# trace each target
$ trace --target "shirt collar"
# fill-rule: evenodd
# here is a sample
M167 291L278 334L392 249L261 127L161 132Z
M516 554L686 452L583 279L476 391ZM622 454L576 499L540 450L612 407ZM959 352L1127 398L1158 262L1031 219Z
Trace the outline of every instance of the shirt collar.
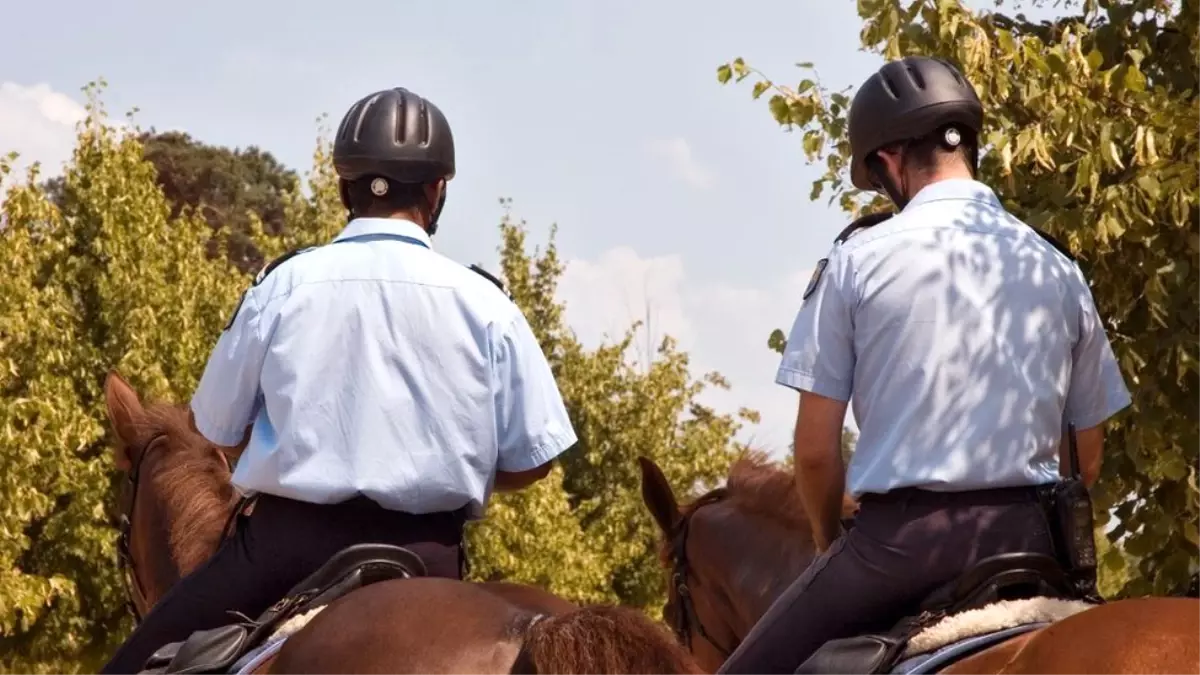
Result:
M904 210L935 201L950 200L962 200L983 202L998 207L1003 206L993 190L983 183L970 179L947 179L932 183L922 188L909 202Z
M391 235L409 237L420 241L432 249L432 242L427 232L414 222L405 219L388 218L360 217L351 220L341 232L334 238L335 242L363 236L376 235Z

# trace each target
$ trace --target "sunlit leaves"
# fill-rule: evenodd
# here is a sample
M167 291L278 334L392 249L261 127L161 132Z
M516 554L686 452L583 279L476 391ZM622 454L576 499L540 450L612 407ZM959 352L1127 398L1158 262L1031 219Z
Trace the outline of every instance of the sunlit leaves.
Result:
M506 216L502 223L501 265L507 285L528 319L552 365L581 442L563 457L561 468L529 492L498 497L487 520L472 529L471 550L477 553L475 576L486 579L500 578L538 583L577 601L617 601L658 614L662 603L662 577L655 554L659 536L641 502L636 458L641 454L655 459L681 494L698 484L714 484L722 478L737 448L732 439L741 420L753 421L757 413L743 410L736 416L718 414L695 401L704 388L727 386L717 374L692 379L687 357L667 338L650 364L634 365L627 357L637 325L619 342L586 351L563 322L562 306L554 296L563 267L552 239L543 250L527 253L524 229Z
M0 506L0 671L63 672L97 668L129 627L116 565L111 490L114 478L101 399L103 373L115 366L148 398L188 401L211 349L250 277L230 265L223 250L209 256L210 225L185 209L175 218L134 135L110 126L93 89L89 90L91 116L80 128L74 157L62 179L59 207L44 194L36 168L10 188L2 204L0 302ZM497 496L485 521L470 528L470 551L475 577L535 583L578 602L620 601L657 612L662 602L662 578L655 555L657 534L641 504L635 457L646 454L659 462L679 492L722 478L737 447L732 439L741 421L757 419L753 410L724 416L697 403L705 388L726 386L717 374L692 378L686 355L664 340L652 363L634 366L627 357L636 327L620 343L584 350L564 323L555 288L563 269L552 240L543 250L526 251L524 229L506 216L501 226L500 269L551 362L581 440L546 480L521 493ZM268 234L250 214L254 246L269 259L296 248L328 242L345 224L325 129L321 129L305 194L287 194L282 235ZM2 160L0 174L13 183L9 159ZM730 76L747 77L745 64L734 64Z
M1046 23L1031 23L1019 14L972 12L957 0L858 0L862 45L889 58L910 54L936 55L959 65L976 86L985 105L986 126L982 178L996 187L1012 212L1064 240L1081 260L1134 398L1134 406L1111 426L1103 482L1120 523L1114 533L1125 550L1106 557L1106 571L1128 578L1126 593L1165 592L1185 588L1197 564L1198 493L1196 488L1198 388L1197 258L1200 184L1196 159L1200 150L1200 108L1197 104L1198 15L1193 4L1152 0L1075 5L1067 10L1081 12ZM769 112L784 128L802 130L800 149L810 162L825 158L826 173L813 183L814 200L828 190L843 209L856 215L873 196L856 193L846 182L845 104L821 87L806 63L795 88L778 85L743 63L741 67L777 92L768 102Z
M110 125L91 86L88 118L80 126L76 149L62 181L61 211L40 189L36 170L10 188L3 203L4 227L0 232L0 252L6 271L0 281L0 453L5 469L0 480L0 569L8 570L0 579L0 667L65 669L72 659L97 657L122 634L124 590L117 579L109 504L112 466L105 442L106 427L98 395L105 370L117 366L140 388L153 396L185 401L243 281L235 270L204 255L211 228L187 213L174 220L134 136Z

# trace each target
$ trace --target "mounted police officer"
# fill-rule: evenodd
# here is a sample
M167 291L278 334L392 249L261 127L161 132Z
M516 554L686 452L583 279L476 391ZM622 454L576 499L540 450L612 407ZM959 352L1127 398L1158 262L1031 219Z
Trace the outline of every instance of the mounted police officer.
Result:
M797 479L821 554L766 613L719 672L736 673L791 673L826 641L886 628L982 558L1008 552L1055 554L1055 541L1043 500L1047 490L1068 480L1065 461L1069 425L1075 428L1083 480L1090 485L1100 470L1103 423L1131 402L1085 279L1073 260L1049 240L1007 212L995 192L975 179L983 111L974 88L956 68L942 60L914 56L887 63L861 86L848 113L854 186L887 194L900 211L891 218L870 217L847 229L815 271L790 334L775 381L800 392L794 447ZM862 432L847 471L839 452L843 420L850 401ZM861 507L849 532L840 527L841 497L846 486Z
M446 117L431 101L398 87L374 93L353 104L337 129L333 152L342 201L351 215L347 226L330 244L289 254L267 266L246 293L215 348L190 406L195 428L217 446L243 448L231 481L241 493L256 496L253 510L210 561L183 580L162 599L107 666L105 672L136 672L160 646L228 623L231 610L257 617L341 549L360 542L402 545L422 557L429 575L461 579L463 523L482 517L492 490L519 490L546 476L553 460L577 441L549 365L523 315L495 281L434 252L431 243L455 168L454 143Z

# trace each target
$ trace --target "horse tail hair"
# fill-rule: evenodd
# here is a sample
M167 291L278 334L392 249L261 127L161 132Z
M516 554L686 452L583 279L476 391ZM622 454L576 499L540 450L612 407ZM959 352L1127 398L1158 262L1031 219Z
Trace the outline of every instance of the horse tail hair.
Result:
M580 675L596 673L628 673L632 674L699 673L703 672L688 652L659 624L633 608L608 605L595 605L581 608L561 615L536 617L526 630L523 643L511 672L524 674L551 673L558 675Z

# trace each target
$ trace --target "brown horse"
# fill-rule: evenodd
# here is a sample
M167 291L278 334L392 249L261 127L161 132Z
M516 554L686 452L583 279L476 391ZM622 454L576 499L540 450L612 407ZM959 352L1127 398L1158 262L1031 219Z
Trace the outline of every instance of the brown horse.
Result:
M659 466L641 457L643 499L665 536L661 559L672 575L664 616L708 672L715 672L774 601L816 556L810 525L801 503L792 474L767 461L765 455L753 452L733 464L725 486L709 492L681 509ZM1190 598L1146 598L1110 602L1072 615L1044 627L1007 640L943 668L945 673L1200 673L1200 601ZM844 515L852 515L855 505L847 497Z
M420 577L376 583L333 601L291 637L275 657L259 666L255 672L316 673L510 673L701 673L690 655L660 626L632 608L601 606L580 608L539 588L509 583L472 583L446 579ZM121 558L135 616L141 617L178 581L214 554L223 539L237 500L231 481L231 464L222 451L191 429L185 407L162 404L143 406L136 392L114 371L104 383L108 413L118 441L114 450L115 464L128 475L122 506Z

